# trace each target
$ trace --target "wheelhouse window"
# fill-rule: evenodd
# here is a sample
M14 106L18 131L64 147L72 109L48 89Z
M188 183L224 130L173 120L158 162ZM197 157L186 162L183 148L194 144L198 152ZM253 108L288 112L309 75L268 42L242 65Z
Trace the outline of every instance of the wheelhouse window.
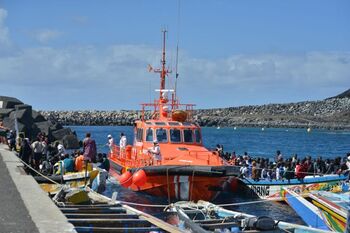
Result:
M178 143L181 142L181 131L178 129L170 129L170 141L174 143Z
M136 141L141 142L142 140L143 133L143 129L142 128L138 128L136 134Z
M171 126L177 126L182 125L178 122L169 122L167 123Z
M164 122L155 122L155 125L162 126L166 125L166 123Z
M145 122L146 125L152 125L152 122L146 121L148 122Z
M156 133L157 141L161 143L162 142L167 142L168 140L167 134L167 130L162 128L158 128L160 129L156 129Z
M184 129L184 142L187 143L193 143L193 137L192 130L190 129Z
M194 130L195 138L196 143L201 143L201 137L200 130L198 129L196 129Z
M153 129L152 128L148 128L146 131L146 141L149 142L153 142Z

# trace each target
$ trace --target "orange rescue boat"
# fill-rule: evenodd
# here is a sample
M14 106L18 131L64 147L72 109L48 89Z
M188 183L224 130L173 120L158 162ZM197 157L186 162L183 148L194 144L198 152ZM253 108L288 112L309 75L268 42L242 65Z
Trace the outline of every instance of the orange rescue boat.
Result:
M169 201L180 200L211 200L222 190L232 177L240 175L237 167L228 165L216 152L207 150L203 145L200 126L194 122L192 118L193 104L180 104L175 92L172 90L165 89L165 79L169 71L165 67L165 37L166 31L163 31L162 69L151 70L160 74L160 91L159 99L151 103L142 104L142 115L140 120L135 121L134 128L134 141L133 146L129 145L124 149L115 146L113 150L109 155L111 163L111 174L117 178L122 186L127 187L135 191L142 191L157 196L163 196L167 197ZM161 160L155 160L154 155L150 151L154 143L159 143ZM147 118L146 113L147 109L152 111L151 116ZM172 93L171 99L166 98L168 93Z

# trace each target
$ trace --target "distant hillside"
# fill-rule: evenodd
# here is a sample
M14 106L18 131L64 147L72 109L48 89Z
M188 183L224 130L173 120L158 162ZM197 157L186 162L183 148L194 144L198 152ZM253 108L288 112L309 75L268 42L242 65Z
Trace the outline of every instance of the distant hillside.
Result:
M335 98L350 98L350 89L346 90L348 91L345 91L342 93L336 96L330 98L328 99Z

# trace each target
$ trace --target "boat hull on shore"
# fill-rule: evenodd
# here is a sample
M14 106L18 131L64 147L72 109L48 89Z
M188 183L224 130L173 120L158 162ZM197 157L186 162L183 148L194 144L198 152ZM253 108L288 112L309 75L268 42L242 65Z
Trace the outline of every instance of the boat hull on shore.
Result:
M247 186L250 190L253 195L256 195L262 199L267 199L279 201L283 201L284 199L285 189L288 189L302 196L306 195L311 191L326 191L337 192L341 191L341 185L344 180L346 180L346 177L342 175L338 175L334 174L335 175L313 176L307 176L301 181L297 179L285 180L262 180L256 181L252 179L245 178L237 180L236 181L238 185L232 185L234 189L239 186L239 184Z

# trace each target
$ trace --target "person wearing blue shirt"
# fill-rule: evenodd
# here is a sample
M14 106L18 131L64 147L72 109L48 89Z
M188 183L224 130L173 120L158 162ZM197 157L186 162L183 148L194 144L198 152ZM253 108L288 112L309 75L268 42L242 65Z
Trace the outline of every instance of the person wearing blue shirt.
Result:
M68 155L70 154L65 154L65 159L63 160L64 164L64 169L65 173L72 172L74 172L74 160Z

